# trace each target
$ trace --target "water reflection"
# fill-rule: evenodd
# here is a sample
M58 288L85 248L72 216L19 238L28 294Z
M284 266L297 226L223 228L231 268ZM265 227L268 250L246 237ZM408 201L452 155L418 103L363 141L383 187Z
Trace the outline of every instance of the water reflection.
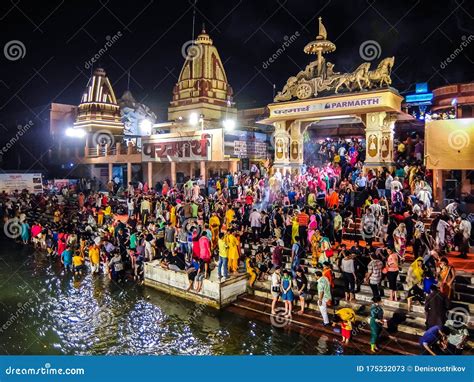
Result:
M71 274L65 274L58 263L49 261L44 255L35 253L30 249L8 241L0 240L0 295L2 303L0 307L0 323L10 322L9 326L0 332L0 352L4 354L186 354L199 355L222 354L327 354L333 352L330 339L307 337L304 332L298 333L274 328L264 322L257 322L229 312L218 312L210 308L161 293L147 287L139 287L132 283L117 285L103 276L93 276L89 274L76 278ZM18 304L23 304L24 312L17 314Z

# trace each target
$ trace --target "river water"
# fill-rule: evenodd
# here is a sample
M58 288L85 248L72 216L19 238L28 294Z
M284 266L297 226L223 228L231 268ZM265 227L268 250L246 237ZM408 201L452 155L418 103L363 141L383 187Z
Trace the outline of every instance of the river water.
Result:
M59 263L53 262L32 249L2 238L0 242L0 353L17 355L66 354L168 354L210 355L269 354L275 355L292 354L339 354L340 348L334 340L327 337L309 337L299 333L273 327L267 323L254 320L225 311L221 312L159 292L149 287L138 286L131 282L121 285L115 284L102 275L98 276L85 275L76 280L71 274L64 274Z

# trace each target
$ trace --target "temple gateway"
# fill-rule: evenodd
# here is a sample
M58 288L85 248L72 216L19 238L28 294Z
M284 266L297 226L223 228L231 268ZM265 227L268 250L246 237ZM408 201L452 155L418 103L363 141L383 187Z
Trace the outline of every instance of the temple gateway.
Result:
M394 162L393 155L393 145L394 125L397 120L407 119L406 114L401 112L401 105L403 98L396 90L390 87L391 81L390 75L394 62L394 57L383 58L375 69L371 70L371 62L363 62L351 73L335 72L335 65L324 58L325 54L335 51L336 46L328 39L326 29L319 17L319 32L315 40L304 46L304 52L311 55L316 55L316 59L308 64L304 70L289 78L281 91L277 93L272 104L268 105L269 116L259 122L273 125L275 129L273 140L275 148L274 161L274 169L284 173L298 173L304 161L303 136L308 129L325 131L327 125L337 125L339 136L351 137L361 134L341 131L344 127L363 124L365 132L366 148L366 157L365 166L371 168L392 167Z

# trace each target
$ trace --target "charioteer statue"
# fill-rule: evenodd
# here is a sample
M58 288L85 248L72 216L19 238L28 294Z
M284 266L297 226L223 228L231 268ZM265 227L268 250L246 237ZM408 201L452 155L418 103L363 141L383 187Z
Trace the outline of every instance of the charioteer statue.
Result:
M304 71L300 71L297 75L289 78L282 91L278 92L274 99L275 102L284 101L288 101L294 98L303 99L307 99L313 97L317 97L320 92L328 91L332 91L337 94L341 88L348 91L369 89L373 87L377 87L390 86L391 82L390 74L394 64L394 57L389 57L382 60L374 71L370 70L370 62L363 62L356 70L351 73L340 73L334 71L334 64L326 61L323 55L335 51L336 45L327 39L327 33L320 16L319 21L319 33L315 40L307 44L303 51L308 54L314 54L317 56L316 60L308 64Z

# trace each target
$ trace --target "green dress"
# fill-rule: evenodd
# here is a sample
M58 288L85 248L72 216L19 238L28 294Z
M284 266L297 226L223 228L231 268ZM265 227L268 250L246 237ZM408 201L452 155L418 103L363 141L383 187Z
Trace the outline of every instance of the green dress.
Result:
M371 305L370 314L370 324L371 334L370 343L375 345L380 334L382 329L382 325L381 325L375 320L382 320L383 318L384 312L382 307L376 304Z

